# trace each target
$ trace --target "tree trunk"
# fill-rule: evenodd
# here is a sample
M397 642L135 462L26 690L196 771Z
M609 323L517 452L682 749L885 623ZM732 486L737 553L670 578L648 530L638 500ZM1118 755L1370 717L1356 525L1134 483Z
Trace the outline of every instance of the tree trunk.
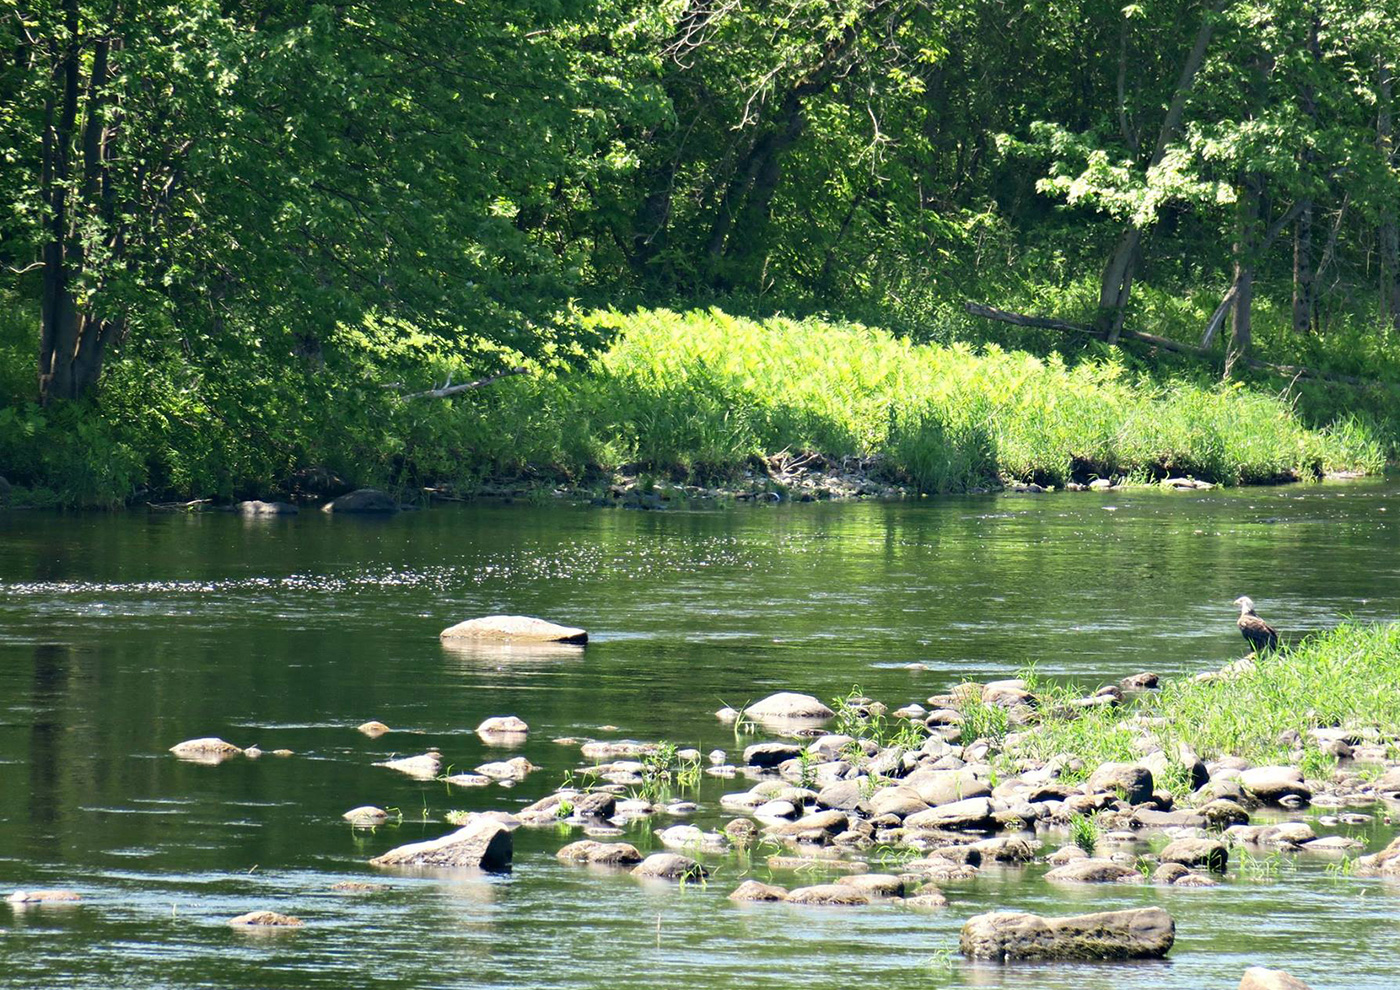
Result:
M1383 317L1394 330L1400 331L1400 231L1397 227L1395 205L1393 197L1382 211L1379 227L1381 274L1381 305ZM1396 150L1393 135L1392 115L1393 85L1391 68L1382 61L1378 73L1378 97L1377 134L1379 147L1387 162L1394 168L1396 161Z
M1124 323L1139 251L1142 231L1135 225L1130 225L1123 233L1103 273L1101 280L1098 315L1095 324L1111 343L1116 341ZM1225 0L1214 0L1205 13L1192 47L1182 68L1170 103L1161 125L1147 167L1154 167L1162 161L1168 147L1179 131L1186 103L1206 54L1213 33L1216 17L1223 8ZM1126 114L1121 125L1126 127Z
M1226 353L1224 377L1229 379L1237 363L1248 363L1252 341L1252 305L1254 270L1257 254L1256 238L1259 217L1262 182L1258 174L1250 173L1243 181L1238 204L1236 240L1234 246L1234 293L1232 330Z
M1315 277L1316 269L1313 257L1313 210L1310 206L1303 211L1295 225L1293 251L1292 325L1296 333L1305 334L1315 330Z

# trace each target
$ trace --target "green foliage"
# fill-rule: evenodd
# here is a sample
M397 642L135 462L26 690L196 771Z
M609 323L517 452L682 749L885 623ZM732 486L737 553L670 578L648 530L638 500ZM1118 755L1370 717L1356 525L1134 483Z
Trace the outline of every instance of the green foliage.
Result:
M1087 854L1092 857L1102 836L1102 830L1095 819L1075 812L1069 819L1069 830L1072 842Z

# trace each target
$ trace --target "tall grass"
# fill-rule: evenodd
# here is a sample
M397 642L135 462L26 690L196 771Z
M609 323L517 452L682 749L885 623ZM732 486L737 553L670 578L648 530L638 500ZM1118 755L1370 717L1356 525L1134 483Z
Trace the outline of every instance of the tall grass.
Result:
M1174 754L1182 743L1205 759L1233 754L1256 763L1289 762L1292 748L1279 740L1286 730L1296 730L1306 741L1309 729L1320 727L1371 728L1392 739L1400 735L1400 694L1390 688L1400 677L1400 623L1369 625L1344 625L1310 638L1293 649L1264 655L1250 668L1216 680L1200 681L1187 677L1165 681L1159 692L1122 708L1092 708L1076 716L1054 715L1055 704L1043 704L1048 713L1038 726L1014 738L1014 753L1044 759L1063 753L1081 758L1086 773L1106 761L1132 760L1142 755L1142 742L1154 743ZM1311 749L1304 755L1304 769L1324 774L1336 765Z
M0 396L0 464L10 479L37 490L50 485L55 502L112 504L152 495L250 497L286 492L307 472L330 472L350 484L381 484L410 490L429 484L469 489L486 477L522 477L550 481L600 478L622 468L700 481L731 478L760 457L787 449L878 458L887 475L930 493L957 492L1016 479L1060 486L1072 478L1185 474L1229 484L1314 476L1329 470L1379 471L1385 448L1364 422L1344 418L1324 429L1307 428L1289 403L1269 393L1184 380L1159 383L1113 360L1042 358L990 344L922 344L856 323L815 319L747 319L713 309L680 313L664 310L602 311L583 318L585 337L606 342L598 351L547 354L533 363L535 372L450 400L400 400L394 381L409 389L472 377L484 361L468 342L448 342L384 324L342 327L325 344L323 367L226 355L208 369L164 351L121 356L108 367L97 406L47 411L18 400L29 378L0 379L12 395ZM0 356L16 368L28 360L27 322L0 322Z

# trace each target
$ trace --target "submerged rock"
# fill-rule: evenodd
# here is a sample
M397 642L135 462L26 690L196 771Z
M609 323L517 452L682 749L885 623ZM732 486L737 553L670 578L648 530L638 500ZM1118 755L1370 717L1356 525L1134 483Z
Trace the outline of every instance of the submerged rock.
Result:
M340 893L369 893L389 889L386 884L368 883L360 881L340 881L331 885L330 890Z
M371 860L370 865L381 867L392 866L450 868L478 868L490 871L501 871L509 868L513 855L513 845L510 829L499 821L485 816L478 816L456 831L435 839L412 843L397 847Z
M614 843L606 843L585 839L568 844L557 853L559 861L621 867L642 863L643 858L640 852L632 845L624 842Z
M755 880L746 880L729 895L728 899L737 902L774 902L786 900L788 895L788 890L782 886L766 884Z
M494 615L463 621L442 631L439 638L445 641L458 640L488 641L506 643L587 643L588 634L584 629L560 625L539 618L515 615Z
M246 913L229 920L228 924L234 926L271 927L300 927L304 924L301 919L276 912L265 910Z
M1092 960L1162 958L1174 943L1174 921L1164 910L1154 907L1066 917L1045 917L1019 912L992 912L972 917L963 928L960 943L961 952L969 958L1004 962L1012 960Z
M1237 990L1311 990L1310 985L1282 970L1272 970L1259 967L1250 967L1243 975Z
M365 488L356 490L336 498L322 506L322 511L332 513L387 514L399 511L399 504L390 496L381 490L372 488Z

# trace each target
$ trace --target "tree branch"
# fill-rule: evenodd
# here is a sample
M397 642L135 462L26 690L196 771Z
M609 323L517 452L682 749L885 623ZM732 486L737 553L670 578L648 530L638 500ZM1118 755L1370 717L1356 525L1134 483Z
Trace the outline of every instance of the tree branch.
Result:
M421 398L445 398L488 385L500 379L512 376L530 374L530 369L523 367L514 367L486 377L473 381L456 385L446 384L441 387L406 395L402 397L404 401Z

